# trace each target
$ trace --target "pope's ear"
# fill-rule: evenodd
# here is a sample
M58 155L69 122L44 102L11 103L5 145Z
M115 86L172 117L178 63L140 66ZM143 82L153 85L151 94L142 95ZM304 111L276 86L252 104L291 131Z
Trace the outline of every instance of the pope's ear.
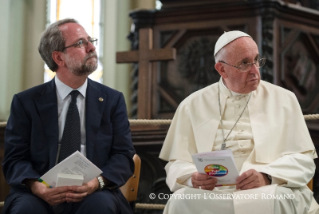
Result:
M59 67L64 66L64 57L62 56L62 52L56 51L55 50L52 54L52 58Z
M225 71L223 63L219 62L218 61L215 65L215 68L217 71L224 79L228 77L228 76Z

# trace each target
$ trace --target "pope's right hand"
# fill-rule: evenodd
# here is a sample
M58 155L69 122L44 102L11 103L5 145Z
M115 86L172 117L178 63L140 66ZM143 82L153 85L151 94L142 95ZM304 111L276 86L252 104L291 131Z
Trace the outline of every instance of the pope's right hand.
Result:
M52 206L62 203L66 201L66 194L70 192L71 191L69 187L67 186L51 188L49 188L45 185L35 180L29 180L25 182L28 187L29 185L29 187L34 195L36 195L45 201Z
M217 179L213 177L211 177L206 174L201 174L197 172L196 172L192 174L191 178L193 187L207 190L212 190L214 189L217 182Z

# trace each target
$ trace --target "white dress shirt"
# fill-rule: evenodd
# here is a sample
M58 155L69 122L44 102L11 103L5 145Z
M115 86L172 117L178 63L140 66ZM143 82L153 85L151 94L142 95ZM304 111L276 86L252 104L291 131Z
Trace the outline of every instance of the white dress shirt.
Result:
M70 102L71 102L71 97L70 92L74 90L78 90L80 93L77 98L77 105L80 117L81 135L81 152L85 157L86 155L86 139L85 118L85 101L87 85L87 80L85 81L83 85L76 89L74 89L68 86L59 80L57 76L55 77L56 91L57 96L58 114L59 138L59 142L61 141L65 124L66 117Z

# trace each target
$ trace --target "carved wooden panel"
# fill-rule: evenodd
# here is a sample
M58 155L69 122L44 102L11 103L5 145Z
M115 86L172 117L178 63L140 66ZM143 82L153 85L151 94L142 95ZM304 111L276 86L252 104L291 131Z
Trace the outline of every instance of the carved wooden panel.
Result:
M279 45L278 52L278 57L281 73L277 76L280 80L280 85L294 92L296 95L304 113L307 114L319 113L319 86L318 82L319 78L319 30L316 28L307 27L305 30L303 26L299 26L293 23L285 22L279 22L278 28L279 30L279 37L278 41Z
M177 52L176 60L167 62L159 62L153 67L156 74L152 84L153 88L153 107L152 114L153 118L172 118L174 113L180 102L192 93L209 85L218 81L220 77L214 67L215 63L214 56L214 47L217 40L224 31L235 30L241 30L255 35L253 30L257 20L255 19L229 20L225 21L224 25L220 26L217 22L204 21L194 24L183 25L183 22L175 25L174 31L169 30L169 26L154 26L155 47L162 48L176 48Z
M205 0L197 2L186 0L173 0L169 1L163 0L163 8L159 11L136 11L131 13L135 29L130 35L133 50L138 48L138 29L143 28L152 28L154 33L153 39L155 48L177 48L177 57L176 61L152 63L151 72L155 73L150 90L152 94L151 118L172 118L176 108L183 99L193 92L217 81L219 77L214 68L213 50L215 42L222 32L236 29L244 31L251 35L255 40L262 56L267 58L267 63L260 71L263 80L279 85L295 92L305 114L318 112L318 104L319 99L316 95L318 91L315 79L317 79L316 64L318 52L318 28L319 13L305 9L302 5L312 8L318 8L318 2L309 0L277 2L264 0L247 1L231 0L219 1L221 0L211 1ZM133 65L132 98L133 105L132 114L134 118L137 111L137 84L139 80L137 71L138 65ZM301 48L304 52L302 58L297 50Z

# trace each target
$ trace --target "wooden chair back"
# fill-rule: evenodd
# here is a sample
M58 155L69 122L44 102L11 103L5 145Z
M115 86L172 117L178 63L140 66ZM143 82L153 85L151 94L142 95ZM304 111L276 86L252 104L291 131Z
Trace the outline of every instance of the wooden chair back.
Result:
M313 178L312 178L307 185L310 190L313 191Z
M135 169L133 174L131 177L120 189L127 200L128 202L132 202L136 201L140 175L141 163L140 157L136 154L135 154L133 158Z

